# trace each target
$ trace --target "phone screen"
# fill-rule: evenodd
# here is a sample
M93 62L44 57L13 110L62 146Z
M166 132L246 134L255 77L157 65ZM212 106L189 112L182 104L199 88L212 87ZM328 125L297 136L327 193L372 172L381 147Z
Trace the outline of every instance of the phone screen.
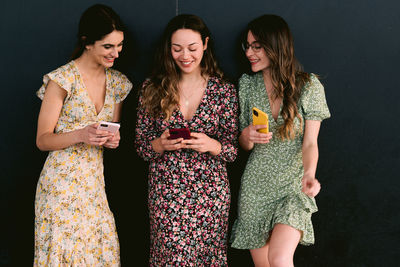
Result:
M190 134L190 132L188 128L172 128L174 129L169 129L169 133L170 135L168 139L175 139L180 138L187 139L191 139Z

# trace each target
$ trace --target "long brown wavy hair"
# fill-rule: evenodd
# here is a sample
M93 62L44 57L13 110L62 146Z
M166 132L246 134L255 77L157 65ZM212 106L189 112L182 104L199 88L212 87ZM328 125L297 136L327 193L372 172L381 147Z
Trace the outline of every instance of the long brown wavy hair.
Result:
M200 64L202 76L214 76L223 79L223 73L219 68L213 52L213 43L210 32L202 19L194 15L187 14L183 14L175 17L167 24L155 57L152 75L142 88L142 105L151 116L155 117L163 115L165 120L168 120L173 112L179 105L179 92L178 85L180 78L180 70L173 58L171 52L171 38L174 32L180 29L189 29L199 33L204 45L207 37L208 37L207 49L204 52L202 60Z
M277 130L282 140L289 139L293 139L296 135L294 124L294 120L297 116L300 122L300 132L303 128L303 121L299 114L297 103L300 97L302 89L306 83L310 81L310 74L303 72L302 67L295 57L293 39L290 29L284 19L276 15L262 15L249 23L246 32L246 37L249 30L258 42L262 45L270 62L270 72L272 83L274 90L274 97L283 99L283 103L281 112L284 122Z

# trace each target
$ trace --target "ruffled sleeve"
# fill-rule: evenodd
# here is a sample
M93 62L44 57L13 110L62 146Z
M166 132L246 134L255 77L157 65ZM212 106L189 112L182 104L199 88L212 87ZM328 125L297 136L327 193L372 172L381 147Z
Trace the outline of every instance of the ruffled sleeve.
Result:
M248 94L251 81L250 80L250 76L246 74L243 74L239 80L239 106L240 110L239 123L239 128L240 132L250 124L249 118L250 106L249 108L248 98L249 100Z
M43 84L40 88L36 93L37 96L42 100L43 100L45 92L47 86L50 81L51 80L57 84L68 93L67 94L66 100L69 99L69 98L76 82L75 75L74 73L71 64L73 63L69 63L43 76Z
M127 77L123 74L116 70L110 69L110 71L112 74L112 87L114 91L115 102L118 103L122 102L127 96L131 90L133 86L132 84Z
M305 120L314 120L321 121L330 117L331 115L328 108L325 96L324 88L318 79L314 74L311 74L311 79L309 83L305 86L304 91L301 98L301 107L304 114Z

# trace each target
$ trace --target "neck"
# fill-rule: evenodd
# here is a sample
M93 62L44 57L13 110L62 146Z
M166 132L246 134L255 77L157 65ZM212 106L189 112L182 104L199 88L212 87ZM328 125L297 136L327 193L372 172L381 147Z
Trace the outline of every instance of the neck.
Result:
M204 78L201 74L201 72L200 70L189 73L181 73L180 77L180 81L179 82L184 84L189 83L196 83L200 81L198 80L204 80Z
M96 62L92 59L90 57L85 51L78 59L74 60L78 66L81 72L83 72L87 75L91 77L94 77L104 75L105 70L104 66L101 65Z
M270 69L268 66L267 68L262 70L262 75L264 79L264 81L271 81Z
M263 78L266 89L268 93L273 92L273 88L272 81L270 74L270 71L268 67L267 69L263 70L262 73Z

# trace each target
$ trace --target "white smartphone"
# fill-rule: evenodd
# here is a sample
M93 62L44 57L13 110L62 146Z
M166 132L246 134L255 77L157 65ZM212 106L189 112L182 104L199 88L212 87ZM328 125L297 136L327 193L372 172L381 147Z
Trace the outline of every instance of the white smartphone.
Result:
M103 130L108 131L112 133L116 133L120 127L120 124L111 122L100 121L98 126L97 129L99 130Z

